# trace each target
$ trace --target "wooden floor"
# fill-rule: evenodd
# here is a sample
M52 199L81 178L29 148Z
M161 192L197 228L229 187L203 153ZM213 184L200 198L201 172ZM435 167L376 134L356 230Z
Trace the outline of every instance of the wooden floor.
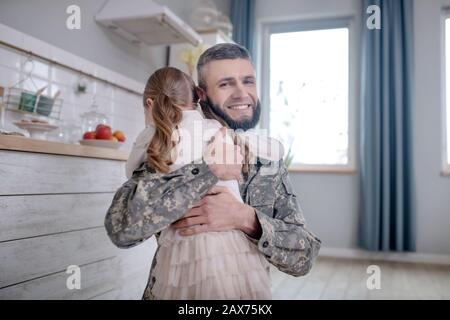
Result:
M366 299L450 299L450 266L419 264L381 261L328 258L319 257L308 275L301 277L295 277L282 273L274 268L271 271L273 299ZM366 272L369 265L376 265L380 267L381 275L381 288L371 290L367 288L366 281L372 275Z

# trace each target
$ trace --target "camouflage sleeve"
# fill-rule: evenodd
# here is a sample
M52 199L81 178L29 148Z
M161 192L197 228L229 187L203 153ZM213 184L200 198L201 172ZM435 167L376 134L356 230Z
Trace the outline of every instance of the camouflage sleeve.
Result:
M211 171L206 163L188 164L177 170L166 174L157 173L145 164L133 173L133 176L118 189L108 210L104 222L108 235L113 243L120 248L126 248L134 246L144 241L165 228L170 224L182 216L207 193L210 188L217 183L218 179Z
M260 239L254 242L262 253L266 256L269 262L283 272L295 276L301 276L307 274L310 270L318 254L322 242L306 228L304 217L288 176L288 172L282 163L278 174L279 180L276 186L275 199L272 217L264 213L257 208L254 208L262 229L262 234Z

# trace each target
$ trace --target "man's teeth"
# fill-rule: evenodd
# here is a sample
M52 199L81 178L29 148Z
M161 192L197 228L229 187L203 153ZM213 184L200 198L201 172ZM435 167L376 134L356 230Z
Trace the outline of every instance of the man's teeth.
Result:
M248 104L244 105L240 105L230 106L229 108L236 110L241 110L249 108L251 106Z

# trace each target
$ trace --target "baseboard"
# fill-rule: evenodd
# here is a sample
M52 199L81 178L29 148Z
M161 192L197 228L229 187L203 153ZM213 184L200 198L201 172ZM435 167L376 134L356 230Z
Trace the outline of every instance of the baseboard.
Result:
M445 265L450 265L450 255L421 253L410 252L406 253L398 252L373 252L360 249L346 248L341 248L321 247L319 254L320 257L328 257L341 258L354 259L375 260L399 262Z

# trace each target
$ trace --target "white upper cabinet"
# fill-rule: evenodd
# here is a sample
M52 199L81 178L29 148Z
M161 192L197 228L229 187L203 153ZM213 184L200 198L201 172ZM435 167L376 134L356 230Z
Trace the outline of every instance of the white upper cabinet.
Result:
M149 45L167 45L175 43L182 43L187 42L197 46L202 42L201 36L196 32L186 23L165 6L160 5L150 0L130 0L126 1L120 0L109 0L95 17L96 21L136 44L143 43Z

